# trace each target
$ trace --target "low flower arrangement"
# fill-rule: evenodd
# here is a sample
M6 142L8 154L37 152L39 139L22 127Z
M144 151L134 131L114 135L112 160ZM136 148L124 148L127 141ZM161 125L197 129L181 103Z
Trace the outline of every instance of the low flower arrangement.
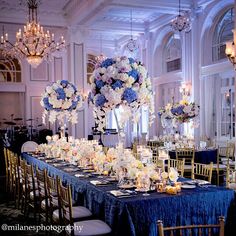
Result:
M183 100L173 106L171 110L171 114L172 113L174 118L180 123L183 123L188 122L192 119L198 116L199 114L200 108L201 107L193 102L190 102Z
M179 123L180 124L189 122L191 120L199 115L200 107L200 106L193 102L189 102L186 100L181 100L180 102L173 104L168 104L163 108L159 109L158 114L161 119L162 126L165 128L167 126L168 120L171 120L174 127Z
M129 118L132 117L134 122L138 122L139 118L139 108L144 105L149 106L149 124L151 125L154 118L154 108L153 93L150 79L148 76L146 68L139 62L134 60L134 59L123 56L123 57L108 58L102 62L97 64L90 79L91 83L92 89L89 95L89 100L94 106L94 115L95 121L98 125L98 130L103 131L106 124L106 113L119 107L123 107L121 117L120 124L121 128Z
M49 119L49 122L54 123L57 119L62 123L66 120L70 121L72 124L77 123L77 111L82 105L82 97L78 90L77 89L73 84L66 80L57 80L59 81L53 83L45 88L45 90L42 96L40 104L45 109L43 115L43 122L45 123L46 116L48 115Z

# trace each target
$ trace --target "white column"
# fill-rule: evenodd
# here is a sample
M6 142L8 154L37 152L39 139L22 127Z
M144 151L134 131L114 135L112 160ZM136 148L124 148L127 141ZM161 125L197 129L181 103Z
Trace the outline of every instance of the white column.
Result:
M68 59L68 80L75 84L79 88L80 92L84 94L88 92L87 76L87 72L86 53L84 44L86 33L83 29L73 28L69 28L69 34ZM76 138L80 138L84 137L87 138L88 132L88 107L86 101L83 106L78 112L78 123L75 125L69 125L69 134L75 136Z

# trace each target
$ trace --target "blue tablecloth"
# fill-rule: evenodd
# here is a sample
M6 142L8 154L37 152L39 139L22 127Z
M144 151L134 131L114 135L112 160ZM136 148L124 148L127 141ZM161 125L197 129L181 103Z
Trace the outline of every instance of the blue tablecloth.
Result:
M199 151L195 151L195 157L194 161L197 163L209 164L210 162L217 163L217 149L212 149L214 150L207 150ZM174 159L176 158L176 154L175 151L170 151L169 154L170 158Z
M92 211L94 215L106 221L113 228L113 235L120 236L122 235L127 236L156 236L157 232L156 223L158 219L163 220L165 226L171 226L187 224L206 224L217 223L218 216L226 216L227 229L236 232L234 222L235 212L234 191L219 187L214 186L207 188L203 188L197 187L194 189L181 190L183 191L177 195L162 194L155 192L151 193L149 196L145 197L140 193L131 198L127 198L119 199L108 193L109 190L117 188L115 184L104 186L95 186L90 183L90 179L75 178L74 173L68 173L49 164L24 153L22 156L30 163L37 166L41 169L46 168L50 175L57 175L65 182L72 185L73 189L73 198L78 201L78 196L84 195L83 201L86 206Z

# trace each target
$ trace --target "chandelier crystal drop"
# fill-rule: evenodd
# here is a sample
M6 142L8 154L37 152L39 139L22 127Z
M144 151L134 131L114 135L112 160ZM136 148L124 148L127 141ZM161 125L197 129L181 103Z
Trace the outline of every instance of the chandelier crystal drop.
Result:
M130 33L131 37L126 46L127 49L132 53L136 51L137 49L138 51L139 46L136 40L133 39L132 30L132 20L133 22L132 15L132 10L130 10L130 22L131 24L130 27L131 25L130 29Z
M44 31L43 27L38 23L37 16L37 11L39 0L27 0L27 4L29 9L29 20L24 27L22 32L21 28L16 34L16 40L15 44L11 43L8 39L8 33L1 35L1 41L0 48L5 51L5 55L11 56L20 59L26 59L31 66L35 68L44 60L48 60L50 58L51 54L65 47L65 41L62 35L57 43L54 38L54 34L51 34L48 30Z
M180 32L185 31L186 33L190 31L191 29L191 17L189 13L190 12L185 11L181 11L180 8L180 0L179 1L179 13L171 22L171 26L174 31L176 31Z
M102 41L102 37L100 34L100 54L95 57L96 64L97 63L101 63L106 59L107 59L106 55L102 52L103 48Z

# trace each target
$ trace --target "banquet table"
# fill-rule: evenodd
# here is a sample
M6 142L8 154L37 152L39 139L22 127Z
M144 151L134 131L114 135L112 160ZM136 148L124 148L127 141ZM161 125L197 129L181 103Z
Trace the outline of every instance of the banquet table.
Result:
M150 192L150 196L143 196L142 193L136 193L128 197L120 198L114 196L110 194L110 190L118 189L116 183L111 183L104 186L98 186L94 185L89 181L98 179L100 177L92 176L87 178L77 177L74 175L81 172L66 171L61 167L56 167L44 160L25 153L21 155L29 163L41 169L46 168L50 175L57 175L62 179L64 183L71 184L73 193L74 200L82 203L92 211L95 216L101 218L112 227L113 233L112 235L117 236L123 235L126 236L154 236L158 235L156 225L157 220L163 220L165 226L173 226L183 224L205 224L216 223L219 216L226 216L226 230L233 230L235 219L235 200L234 191L223 188L210 185L203 187L197 186L193 189L184 189L176 195L169 195L164 193Z
M208 149L204 150L196 150L195 152L195 156L194 161L197 163L209 164L210 162L217 163L217 149ZM176 157L176 152L174 151L169 151L169 154L170 158L175 159Z

